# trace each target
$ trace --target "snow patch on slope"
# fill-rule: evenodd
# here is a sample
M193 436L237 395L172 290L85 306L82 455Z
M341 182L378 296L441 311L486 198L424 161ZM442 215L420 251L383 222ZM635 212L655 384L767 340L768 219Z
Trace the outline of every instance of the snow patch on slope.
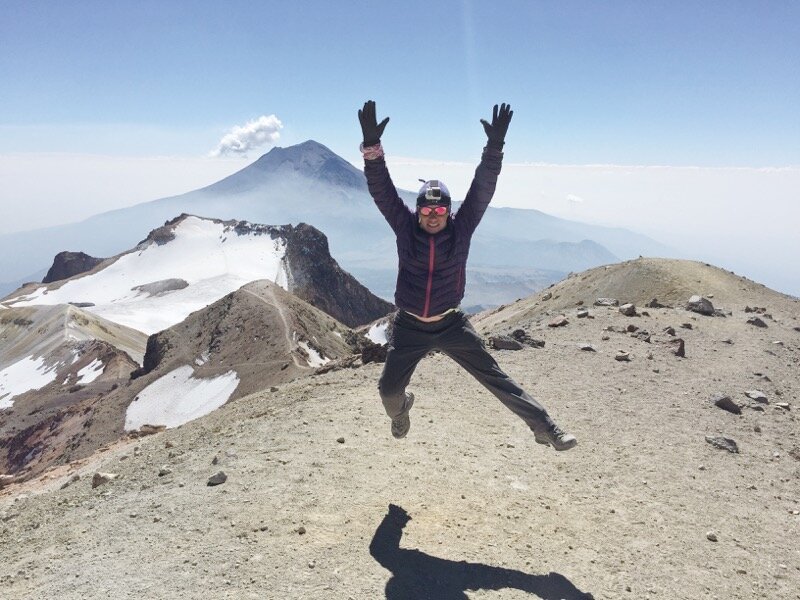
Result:
M323 366L331 361L327 358L321 355L305 341L299 341L298 344L307 353L308 357L307 361L309 366L314 368Z
M373 325L368 331L366 337L376 344L383 345L388 343L386 332L387 332L388 322L381 322Z
M254 280L267 279L288 290L288 277L283 260L285 253L285 240L255 233L239 235L221 223L195 217L188 217L175 228L173 240L163 244L151 244L140 250L123 255L112 264L94 274L69 281L58 289L49 291L43 286L14 302L13 306L66 304L71 302L92 303L85 310L148 334L155 333L182 321L191 313L205 307ZM189 283L187 287L155 296L134 288L169 279L180 279Z
M77 376L77 382L83 384L87 384L92 382L103 373L104 367L104 363L98 359L94 359L93 361L78 371Z
M36 359L30 356L8 366L0 372L0 409L10 408L13 404L13 398L26 392L39 389L53 382L56 377L56 366L47 367L44 357Z
M159 378L142 390L128 408L126 415L125 431L139 430L143 425L164 425L169 428L173 428L208 414L226 403L238 386L239 378L234 370L214 378L204 379L195 379L193 367L184 365Z

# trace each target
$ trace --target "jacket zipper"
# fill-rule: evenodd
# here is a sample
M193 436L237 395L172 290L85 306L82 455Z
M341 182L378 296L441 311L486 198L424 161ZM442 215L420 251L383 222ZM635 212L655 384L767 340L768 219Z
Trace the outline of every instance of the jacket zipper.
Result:
M425 302L422 316L425 318L429 317L428 313L430 306L431 292L435 253L435 246L433 236L429 236L429 260L428 277L426 291Z

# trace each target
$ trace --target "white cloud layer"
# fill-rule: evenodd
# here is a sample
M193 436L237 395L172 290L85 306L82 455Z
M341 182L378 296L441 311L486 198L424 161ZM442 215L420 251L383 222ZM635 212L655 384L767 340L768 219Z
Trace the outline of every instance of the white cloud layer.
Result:
M211 152L209 156L216 157L232 154L242 155L255 148L268 144L274 144L279 138L283 125L275 114L267 116L263 115L257 119L248 122L244 125L235 127L221 139L216 149Z

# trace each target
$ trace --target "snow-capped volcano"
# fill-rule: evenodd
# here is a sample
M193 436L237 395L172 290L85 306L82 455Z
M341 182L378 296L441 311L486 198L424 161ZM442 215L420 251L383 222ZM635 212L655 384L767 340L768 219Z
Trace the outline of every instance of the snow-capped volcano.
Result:
M42 285L8 303L14 307L34 305L77 304L106 319L150 334L164 329L182 321L191 313L204 307L251 281L267 279L288 290L287 270L284 263L286 240L279 228L267 226L249 226L245 223L227 222L184 215L161 230L157 230L133 250L103 263L91 273L49 286Z
M102 261L88 272L48 284L28 284L2 301L8 308L38 305L73 304L108 320L150 334L163 330L184 320L189 314L208 306L251 281L268 280L295 294L351 327L367 323L388 313L392 306L376 297L337 264L330 254L327 239L321 232L306 224L277 226L254 224L244 221L224 221L182 214L151 233L132 250Z

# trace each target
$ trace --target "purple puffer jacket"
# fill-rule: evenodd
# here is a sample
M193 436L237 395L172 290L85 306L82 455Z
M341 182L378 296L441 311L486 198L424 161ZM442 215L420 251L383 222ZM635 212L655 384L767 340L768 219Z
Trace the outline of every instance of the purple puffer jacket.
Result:
M466 268L471 238L486 210L494 193L501 168L503 152L495 149L484 148L481 160L463 204L455 215L449 215L447 227L434 234L429 234L419 226L416 214L401 200L391 179L380 146L362 148L365 159L365 173L370 193L379 209L396 234L399 265L395 296L395 303L398 308L423 317L440 314L459 305L464 295Z

